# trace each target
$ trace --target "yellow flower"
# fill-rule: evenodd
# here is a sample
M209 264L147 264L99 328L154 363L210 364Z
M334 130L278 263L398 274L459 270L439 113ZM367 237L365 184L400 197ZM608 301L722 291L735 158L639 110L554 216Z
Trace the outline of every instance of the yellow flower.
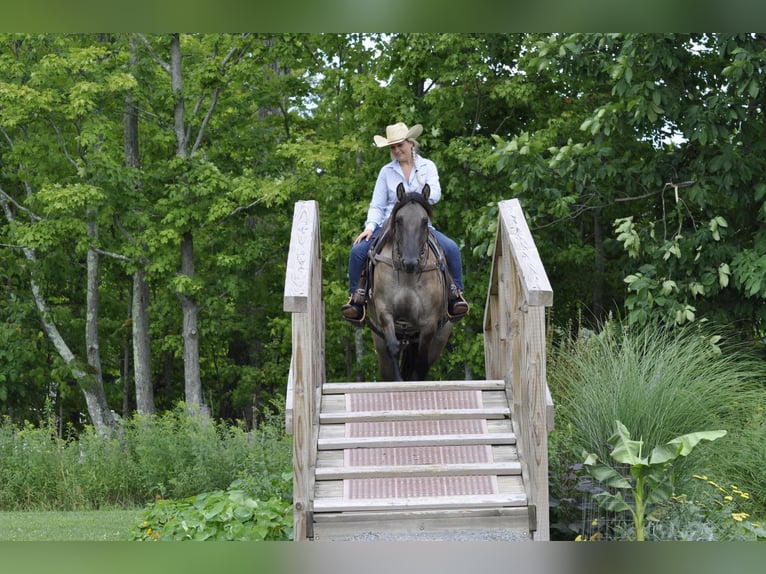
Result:
M597 518L593 520L591 524L593 526L598 526L598 518Z
M726 495L728 496L724 496L724 500L728 501L726 502L731 502L733 501L733 497L730 495Z
M742 522L744 520L749 517L749 514L744 512L741 512L737 513L732 513L731 515L734 520L738 522Z
M576 538L575 537L575 541L580 542L581 542L585 541L581 534L578 534Z
M702 480L707 481L708 479L709 478L705 475L698 475L696 474L692 477Z

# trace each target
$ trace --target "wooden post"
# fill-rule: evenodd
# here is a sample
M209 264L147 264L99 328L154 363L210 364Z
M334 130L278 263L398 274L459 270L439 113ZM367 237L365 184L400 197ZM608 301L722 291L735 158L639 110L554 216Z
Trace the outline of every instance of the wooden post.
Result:
M485 355L486 378L505 380L507 397L512 410L512 419L528 502L535 510L536 522L533 538L537 540L549 540L549 517L547 432L553 428L553 404L546 384L545 307L552 305L552 290L518 200L514 199L499 203L500 213L484 321Z
M311 537L312 497L318 428L319 398L325 375L324 366L324 306L322 298L322 277L318 205L315 201L298 201L295 207L287 265L284 298L284 311L292 313L292 356L286 403L290 411L288 431L292 430L293 440L293 485L294 541L301 541Z

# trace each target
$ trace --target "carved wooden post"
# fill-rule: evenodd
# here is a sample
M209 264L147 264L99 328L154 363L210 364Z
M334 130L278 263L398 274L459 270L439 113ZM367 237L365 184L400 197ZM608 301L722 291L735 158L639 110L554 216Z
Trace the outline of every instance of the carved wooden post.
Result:
M322 278L318 205L315 201L296 202L287 265L284 298L284 311L292 313L292 354L287 396L287 425L293 436L293 469L294 541L300 541L312 537L312 497L318 428L319 398L325 375L324 366L324 305L321 292Z

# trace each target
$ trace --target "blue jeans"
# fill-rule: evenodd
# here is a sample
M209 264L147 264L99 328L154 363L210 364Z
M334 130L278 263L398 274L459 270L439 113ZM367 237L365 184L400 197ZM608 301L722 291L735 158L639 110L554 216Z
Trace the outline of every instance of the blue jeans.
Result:
M370 239L361 241L352 247L349 257L349 295L353 294L356 290L361 273L366 263L367 255L370 245L379 234L382 227L378 227L373 233ZM431 230L442 248L444 252L446 261L456 286L461 291L463 291L462 260L460 251L455 241L454 241L431 226Z

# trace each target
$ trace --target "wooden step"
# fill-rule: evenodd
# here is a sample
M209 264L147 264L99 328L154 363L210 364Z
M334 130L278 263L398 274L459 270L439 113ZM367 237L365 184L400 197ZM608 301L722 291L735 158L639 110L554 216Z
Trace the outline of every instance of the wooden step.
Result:
M322 390L323 394L341 394L350 393L407 391L442 390L502 390L506 387L503 380L473 380L457 381L420 381L366 382L348 382L324 383Z
M443 409L375 411L347 412L326 412L320 413L320 424L326 424L356 422L379 422L396 420L401 421L426 420L475 419L494 419L507 417L510 413L507 407L497 407L495 408L469 409Z
M527 505L527 500L525 494L514 494L510 495L464 495L452 497L414 497L399 499L380 498L376 499L354 499L332 498L318 499L314 501L314 512L347 512L354 511L419 510L429 509L434 510L442 509L507 507Z
M495 390L469 391L436 391L417 390L408 392L394 391L389 392L332 394L323 396L320 413L320 424L326 424L369 421L374 422L397 420L497 419L509 417L510 413L505 392ZM418 405L442 405L437 408L418 408ZM352 408L352 404L368 405L366 409ZM464 407L465 403L471 405L469 408Z
M391 437L387 436L359 437L318 438L318 450L329 450L354 448L425 446L466 445L495 444L516 444L516 435L511 432L502 432L504 433L475 434L429 435Z
M314 474L313 517L331 516L332 532L353 532L355 520L374 527L376 514L391 528L400 528L387 519L401 513L401 526L427 523L435 527L438 521L423 518L428 513L446 513L462 524L471 513L484 512L507 523L501 509L519 508L523 518L527 501L521 475L521 468L503 381L440 381L349 383L327 383L323 386Z
M325 467L316 469L316 480L323 480L365 478L414 477L457 476L517 475L521 473L520 462L488 462L482 463L428 464L404 465L379 465L359 466Z
M412 509L379 511L327 512L313 513L314 541L365 541L372 540L387 541L456 541L453 533L458 532L461 540L465 539L467 531L475 535L474 540L529 540L529 512L525 505L481 508L456 508L433 510L416 510Z

